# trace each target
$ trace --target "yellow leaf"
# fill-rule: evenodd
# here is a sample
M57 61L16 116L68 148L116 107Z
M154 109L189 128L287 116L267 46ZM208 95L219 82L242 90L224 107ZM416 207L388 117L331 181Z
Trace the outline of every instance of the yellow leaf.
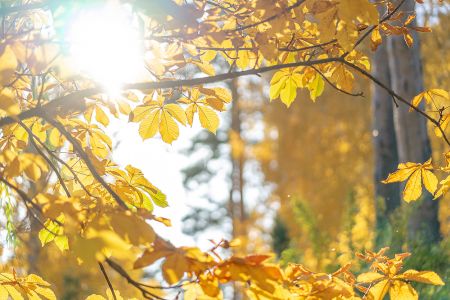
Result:
M179 122L184 125L186 125L187 120L186 118L186 114L185 112L179 105L171 103L164 106L164 110L165 109L169 112L171 116L177 120Z
M210 62L216 57L217 53L216 51L208 50L203 52L202 53L200 56L201 60L205 62Z
M0 86L3 86L11 82L13 76L18 64L18 62L13 50L9 44L2 44L4 45L0 45Z
M161 113L161 120L159 126L159 130L162 138L164 142L170 144L179 137L179 130L178 126L171 115L165 110L164 109Z
M379 14L375 5L371 1L365 0L340 0L338 5L338 9L339 17L347 22L351 22L358 18L363 24L374 25L378 23Z
M187 121L190 126L192 126L194 117L194 115L197 111L197 109L198 105L194 104L190 104L186 109L186 111Z
M269 93L270 100L272 100L278 98L282 89L285 85L286 81L288 78L286 77L282 79L273 84L271 82Z
M316 99L323 93L324 89L324 81L320 75L321 74L316 74L314 79L308 86L309 92L310 90L310 95L311 99L315 102Z
M44 224L45 228L44 228L39 231L39 238L41 242L42 246L43 246L52 241L54 241L57 247L62 251L69 249L67 236L64 235L64 228L59 224L64 224L64 215L60 214L56 219L56 221L52 221L51 219L47 219Z
M217 295L210 296L204 291L205 287L202 285L195 283L185 283L187 284L183 284L184 294L184 296L183 294L185 300L219 300L223 299L223 297L222 293L219 288Z
M386 295L390 287L390 283L389 280L382 280L369 289L369 294L372 296L373 300L383 300L385 295Z
M55 244L60 250L61 251L67 250L69 249L68 238L67 236L56 236L54 240Z
M286 81L286 82L283 88L281 89L280 96L281 101L288 107L290 106L295 99L297 95L297 86L295 81L290 76Z
M281 70L275 73L271 80L270 85L269 95L271 100L280 97L281 101L288 107L289 107L296 97L298 87L303 87L301 80L303 78L299 72L303 69L301 68L290 68Z
M429 284L438 285L444 285L444 283L440 277L439 275L434 272L430 271L424 271L408 270L399 276L399 277L403 278L407 280L420 282Z
M37 287L34 291L38 294L44 297L49 300L55 300L57 299L55 294L51 289L47 288Z
M400 182L405 180L409 178L412 174L414 172L420 168L420 164L417 164L408 162L406 163L400 163L398 166L398 170L390 174L389 174L388 178L382 181L384 183Z
M156 251L146 250L141 257L136 260L133 267L136 269L142 268L146 266L152 265L155 262L164 257L168 255L172 252L166 251Z
M171 285L175 284L181 280L184 274L188 270L188 266L185 258L183 254L174 253L166 258L165 262L162 265L162 270L164 279Z
M332 74L331 79L336 85L338 87L348 92L351 92L353 85L354 76L351 72L347 70L343 64L339 64L333 71Z
M449 94L447 91L440 89L431 89L420 93L413 98L411 102L411 106L418 107L424 98L427 104L431 104L433 102L436 106L441 106L442 101L449 100ZM413 111L413 108L410 108L409 111Z
M108 126L109 122L109 119L105 112L99 107L97 105L95 108L96 113L96 117L95 115L97 122L98 122L105 126Z
M406 32L405 34L404 32L404 39L408 47L412 47L414 41L412 35Z
M357 281L359 282L368 283L379 280L380 279L384 277L385 275L379 273L373 272L369 272L361 274L357 277Z
M400 281L396 280L397 281L394 281L390 289L389 290L390 299L394 300L416 300L418 299L418 295L414 288L410 285L405 282Z
M206 62L192 61L195 65L199 67L200 70L204 73L208 75L213 76L215 75L215 71L213 66L210 64Z
M398 166L398 170L393 173L389 174L388 178L381 182L385 183L400 182L408 179L403 192L404 200L408 202L417 200L421 196L422 192L422 181L428 191L432 194L436 193L437 185L438 181L435 175L430 171L434 168L431 163L431 159L422 164L413 163L409 162L405 163L400 163Z
M155 239L155 233L152 227L139 217L129 213L110 213L111 220L110 221L111 226L115 233L128 243L138 246L140 246L152 243Z
M422 169L422 180L425 187L431 194L434 194L437 188L438 180L434 173L428 170L424 169Z
M13 286L5 285L5 289L8 291L9 295L10 296L12 300L23 300L24 298L22 296Z
M20 113L20 108L18 104L15 99L14 94L11 89L7 88L1 88L0 93L0 110L4 110L7 114L12 115L16 115Z
M337 39L339 43L345 51L351 51L354 47L356 40L357 42L358 36L358 31L356 25L352 23L348 23L344 21L340 21L338 24L338 30L336 36Z
M422 194L421 177L421 172L417 170L410 177L405 186L403 193L404 200L407 202L414 201L418 199L421 195Z
M441 186L436 192L434 196L434 199L436 199L443 195L447 193L447 192L450 188L450 176L449 176L440 182Z
M371 50L374 51L378 48L379 44L380 46L382 42L382 38L381 36L379 27L378 26L372 31L371 38Z
M3 285L0 285L0 299L8 299L8 292Z
M139 132L140 136L144 139L147 139L152 137L156 134L158 130L158 126L160 122L160 111L156 110L155 110L151 112L146 116L145 116L140 124L139 128Z
M215 88L211 89L214 91L215 96L219 98L221 100L226 103L230 103L232 99L232 96L228 89L217 87L219 88Z
M211 108L204 106L198 106L198 111L200 123L203 128L207 129L213 133L216 133L218 127L220 122L216 112L214 112Z

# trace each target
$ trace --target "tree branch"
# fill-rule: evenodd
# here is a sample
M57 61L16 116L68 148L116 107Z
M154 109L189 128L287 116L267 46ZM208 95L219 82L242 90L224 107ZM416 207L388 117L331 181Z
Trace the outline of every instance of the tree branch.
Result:
M144 288L144 285L133 279L120 265L108 258L104 261L120 275L125 279L127 280L127 282L136 288L141 292L143 297L146 299L152 299L165 300L165 299L151 292Z
M112 188L108 185L97 171L95 167L90 159L80 144L65 128L61 123L44 114L42 118L59 130L61 134L65 136L68 141L72 144L74 149L79 156L85 163L94 177L108 192L113 198L119 206L125 209L129 209L125 203L116 192L112 190Z
M107 282L109 288L112 294L114 300L118 300L117 299L114 289L110 280L102 263L100 262L98 262L100 269L104 277Z
M352 93L344 90L338 87L327 78L320 70L313 66L312 67L327 83L332 87L338 91L348 95L351 96L360 97L358 96L363 97L363 92L356 93Z
M276 65L259 68L221 74L207 77L182 80L171 80L155 82L145 82L128 84L123 87L124 90L136 89L137 90L146 90L172 88L192 86L196 86L206 84L220 82L239 77L264 73L281 69L302 66L310 66L339 61L341 58L331 57L331 58L303 61L293 63ZM98 94L105 90L98 86L75 92L60 97L41 106L30 109L23 112L16 116L8 116L0 119L0 127L16 123L20 120L24 120L32 117L55 114L53 115L60 115L69 111L83 111L86 106L84 101L79 101L84 98Z
M450 146L450 141L443 130L438 121L419 108L413 105L407 100L405 99L372 75L365 70L349 62L344 59L339 60L344 64L348 66L357 71L368 78L388 92L392 97L398 100L426 118L439 129L446 143Z

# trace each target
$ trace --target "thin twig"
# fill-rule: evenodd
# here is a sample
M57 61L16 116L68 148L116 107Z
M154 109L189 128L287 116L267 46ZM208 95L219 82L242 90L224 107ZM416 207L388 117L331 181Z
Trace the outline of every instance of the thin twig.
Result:
M127 280L127 282L139 290L142 294L145 299L152 299L165 300L165 299L151 292L143 287L144 285L133 279L120 265L108 258L104 261L120 275L125 279Z
M59 181L67 196L67 197L71 197L71 195L60 173L57 168L54 164L44 153L38 146L35 141L35 139L40 141L38 137L33 133L31 129L26 126L22 121L19 121L20 126L25 129L30 136L30 141L38 153L47 163L54 171Z
M111 282L102 263L100 262L98 262L100 269L104 277L107 282L109 288L112 294L114 300L117 300L116 294Z
M349 62L344 59L340 59L342 63L352 68L368 78L388 92L391 96L403 103L426 118L438 128L442 135L446 143L450 146L450 141L443 130L438 121L433 118L425 112L419 108L413 105L408 101L396 93L390 88L384 84L379 80L365 70Z
M344 90L338 87L333 83L319 70L316 67L312 66L312 67L327 83L332 87L340 92L341 92L348 95L358 97L364 97L363 92L356 93L352 93Z

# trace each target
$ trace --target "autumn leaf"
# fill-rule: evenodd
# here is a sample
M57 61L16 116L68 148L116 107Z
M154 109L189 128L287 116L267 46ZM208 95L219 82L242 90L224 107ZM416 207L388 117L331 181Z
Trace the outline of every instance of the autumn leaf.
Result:
M164 98L160 97L155 101L150 101L143 105L136 107L130 117L130 121L136 122L140 122L139 133L144 140L152 137L159 131L164 142L170 144L179 137L179 128L177 122L183 125L185 125L187 121L185 112L179 105L171 103L167 104L164 103Z
M279 98L288 108L295 99L297 94L297 87L303 87L302 81L302 77L300 71L303 69L300 67L297 68L283 69L275 73L271 80L270 85L270 98L271 100Z
M64 234L64 230L63 226L64 222L64 215L60 213L60 215L55 221L48 219L44 224L44 228L39 231L39 239L41 242L42 246L44 246L52 241L54 241L57 247L62 251L69 249L68 238Z
M158 260L164 258L162 265L162 271L164 279L170 284L174 284L178 282L183 278L184 274L188 272L192 274L200 274L212 265L213 261L212 257L194 247L185 247L177 248L167 242L157 238L151 248L147 249L139 259L134 264L134 268L141 268L152 264Z
M447 91L440 89L430 89L419 94L412 99L411 104L414 107L419 107L419 106L424 99L427 104L432 104L436 105L442 103L442 101L449 100L449 95ZM413 108L410 108L409 111L413 111Z
M320 75L318 74L316 74L313 81L308 84L308 88L310 91L310 96L311 100L315 101L323 92L324 90L324 85L325 85L324 81Z
M167 207L168 203L165 194L145 178L142 171L130 165L126 165L125 171L115 167L108 168L107 172L113 176L116 180L114 188L117 193L127 202L136 207L145 209L148 211L153 211L154 204L160 207Z
M402 278L406 280L419 282L428 284L437 285L444 285L444 283L442 280L439 275L434 272L430 271L425 271L407 270L398 277L398 278Z
M391 299L418 299L418 295L416 291L409 283L409 281L414 281L436 285L442 285L444 284L442 280L436 273L429 271L424 271L408 270L401 274L400 272L403 266L403 260L410 255L409 253L397 254L393 258L389 259L382 254L388 249L384 248L379 253L375 254L369 252L369 257L372 262L371 269L378 271L360 274L357 278L357 283L368 285L367 289L362 285L361 290L370 295L373 300L383 300L386 294L389 293Z
M24 277L18 277L14 270L14 274L6 273L1 273L0 280L0 298L5 299L22 300L24 299L23 295L27 295L27 299L34 299L38 300L43 298L49 300L56 300L56 297L54 293L50 288L50 284L37 275L33 274L30 274Z
M388 178L382 181L384 183L401 182L407 180L403 193L404 200L408 202L417 200L422 194L422 183L428 191L433 195L436 191L438 182L437 178L432 171L433 167L431 163L431 159L430 159L422 164L406 162L408 163L400 163L396 172L389 174Z
M379 27L378 26L372 31L371 36L371 50L375 52L379 45L381 45L382 41L382 37L381 36Z
M5 112L9 115L15 115L19 113L20 113L20 108L16 100L12 90L8 88L1 88L0 91L0 111L4 111Z
M215 111L211 107L215 107L209 105L208 98L202 97L200 93L200 89L192 89L190 93L189 97L184 97L178 100L181 103L188 104L186 111L187 119L187 123L192 126L195 114L198 114L199 120L202 127L212 132L212 133L216 133L218 127L220 123L219 117ZM214 91L214 94L219 96L224 102L228 101L232 98L222 91ZM224 106L218 105L219 111ZM211 93L208 90L207 93Z

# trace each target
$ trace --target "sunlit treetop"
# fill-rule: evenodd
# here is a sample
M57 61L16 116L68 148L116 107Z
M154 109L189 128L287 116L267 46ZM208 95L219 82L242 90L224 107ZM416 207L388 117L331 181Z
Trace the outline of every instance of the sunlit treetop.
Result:
M346 266L333 274L315 273L299 265L291 265L285 270L269 262L270 255L258 255L222 257L222 252L233 247L233 242L216 241L206 253L195 247L175 247L157 234L148 221L156 221L170 227L170 220L153 215L154 206L167 207L171 201L134 166L119 167L111 158L114 140L104 132L112 117L139 123L139 134L144 140L160 135L164 143L173 143L179 137L179 126L189 126L198 121L203 128L215 133L219 126L219 112L226 110L232 98L225 83L229 79L271 72L272 76L266 95L272 100L280 99L288 108L296 98L298 89L308 89L311 100L316 101L327 86L340 92L356 96L362 94L354 88L354 77L362 75L385 88L395 100L428 118L443 139L448 141L444 131L450 119L445 108L435 115L424 112L418 103L438 97L444 102L449 100L447 92L439 89L427 91L413 99L405 99L371 76L369 59L360 46L367 41L374 51L390 35L403 36L407 47L414 47L413 32L429 32L429 28L416 26L414 13L401 10L406 1L372 3L368 0L315 0L283 1L256 0L190 1L5 1L0 7L1 24L0 65L0 187L12 192L31 217L43 226L38 236L44 246L54 243L64 254L76 257L82 266L100 266L104 276L109 280L103 266L108 265L150 300L164 298L154 289L184 289L186 298L223 297L218 284L240 281L250 297L276 299L305 298L328 291L322 297L339 296L356 299L363 293L379 300L389 291L392 299L402 296L415 298L416 292L406 281L410 280L439 285L444 284L435 273L410 270L399 274L405 254L392 259L375 257L374 273L355 279ZM417 200L422 190L422 179L427 190L435 194L437 184L430 161L423 164L405 163L385 181L402 181L414 176L414 186L406 184L405 201ZM16 278L15 273L4 277L24 289L13 289L2 281L0 295L7 293L15 300L19 291L30 299L56 298L48 292L44 281L29 283L34 277ZM163 276L169 287L151 287L130 277L118 261L133 262L135 268L142 268L161 260ZM119 293L110 287L107 299L120 299ZM448 179L439 189L439 196L448 190ZM94 294L88 299L106 299ZM37 193L28 193L30 185Z

